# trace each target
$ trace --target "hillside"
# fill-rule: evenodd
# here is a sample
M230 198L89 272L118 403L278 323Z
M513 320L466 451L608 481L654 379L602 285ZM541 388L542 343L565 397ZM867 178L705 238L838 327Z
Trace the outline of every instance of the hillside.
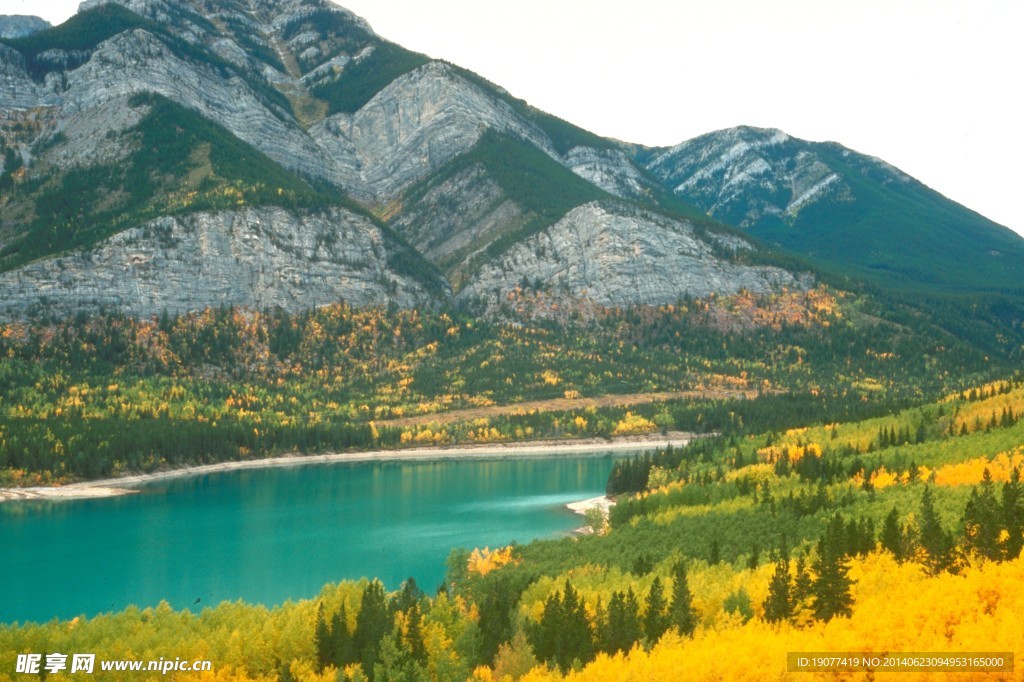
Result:
M1024 258L1024 241L1013 232L944 197L881 160L856 153L836 143L812 143L793 138L780 131L742 127L710 133L668 149L644 150L639 157L649 170L686 201L694 203L716 219L743 228L763 241L804 255L826 269L858 279L867 279L885 288L914 291L962 292L966 291L1021 292L1020 274Z
M1015 679L1007 656L1020 656L1024 530L1024 491L1021 487L1024 387L1018 378L993 382L871 419L799 425L778 415L766 432L729 429L719 438L622 462L608 483L620 496L605 528L597 516L588 520L599 533L502 548L452 551L446 584L432 597L410 582L389 596L377 581L326 585L317 597L272 608L231 602L184 613L162 606L67 622L0 626L0 649L8 658L24 648L65 650L86 641L101 660L163 656L216 661L218 679L360 679L370 669L374 679L622 679L638 676L647 679L776 679L793 671L787 651L844 651L870 653L929 652L940 657L982 652L995 679ZM911 666L900 679L934 679L935 671ZM874 670L848 663L818 671Z
M536 320L489 321L461 311L330 305L299 313L220 307L196 313L138 318L107 312L0 325L0 482L8 486L58 482L290 452L306 453L548 438L598 437L647 425L702 433L725 428L738 418L753 425L772 415L866 415L1009 371L1013 361L951 338L931 321L909 317L899 324L877 318L863 300L821 287L807 292L693 298L655 308L559 310ZM507 306L534 309L548 304L532 290L518 290ZM442 413L493 405L508 408L490 415L469 414L454 422ZM558 398L570 401L543 411L516 409L527 402ZM572 399L611 396L600 409L572 404ZM393 418L437 414L439 418L410 425L392 422ZM173 231L155 238L189 240ZM630 407L619 406L613 396L625 394ZM685 392L668 401L653 394ZM630 398L637 393L651 396L646 403Z

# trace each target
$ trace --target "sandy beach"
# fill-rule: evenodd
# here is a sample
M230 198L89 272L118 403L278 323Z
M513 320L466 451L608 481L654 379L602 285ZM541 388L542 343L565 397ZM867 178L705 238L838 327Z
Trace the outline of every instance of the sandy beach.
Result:
M24 500L65 500L98 498L137 493L136 486L165 479L247 469L300 466L327 463L387 461L439 461L470 458L481 459L569 456L611 452L640 451L668 445L679 446L689 442L695 434L671 431L668 435L635 436L623 437L610 440L592 439L566 441L550 440L525 443L504 443L481 445L450 446L310 455L287 455L278 457L228 462L173 469L151 473L126 475L122 477L73 483L61 486L10 488L0 488L0 502Z

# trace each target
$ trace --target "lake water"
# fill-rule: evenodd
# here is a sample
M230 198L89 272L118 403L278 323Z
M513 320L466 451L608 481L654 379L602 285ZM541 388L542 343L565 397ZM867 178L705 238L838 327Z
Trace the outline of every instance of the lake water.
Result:
M145 607L167 600L173 607L197 610L228 599L267 604L312 597L328 582L377 576L392 590L411 575L425 591L432 592L443 580L446 559L452 547L494 547L564 534L581 525L581 518L563 507L567 503L601 495L614 459L603 456L400 463L328 464L222 473L175 479L147 486L139 494L98 500L0 503L0 622L39 621L120 610L132 603Z

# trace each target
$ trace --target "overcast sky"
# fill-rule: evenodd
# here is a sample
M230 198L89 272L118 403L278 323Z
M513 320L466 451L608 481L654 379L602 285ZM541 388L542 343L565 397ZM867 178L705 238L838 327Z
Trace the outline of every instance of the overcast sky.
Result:
M601 135L651 145L671 145L706 132L742 124L778 128L808 140L834 140L856 150L883 158L953 199L1024 234L1024 170L1024 94L1021 89L1024 60L1024 1L1015 0L631 0L622 3L600 0L347 0L340 4L363 16L380 35L408 48L457 63L483 75L532 104ZM57 24L75 11L77 0L0 0L0 13L38 14Z

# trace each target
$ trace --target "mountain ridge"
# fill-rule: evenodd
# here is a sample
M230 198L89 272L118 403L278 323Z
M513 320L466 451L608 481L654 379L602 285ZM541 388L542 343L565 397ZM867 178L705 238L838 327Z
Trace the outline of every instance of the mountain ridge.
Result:
M778 130L744 126L707 133L669 148L646 149L637 155L641 162L670 186L677 195L703 208L713 217L742 227L763 241L810 256L824 269L841 269L889 287L913 289L930 285L949 292L964 290L1022 291L1018 274L1024 261L1024 240L1014 232L939 194L884 160L856 152L836 142L807 142Z
M180 170L168 175L153 165L134 178L96 183L110 198L95 205L113 212L147 171L162 178L134 224L126 214L119 230L141 225L174 203L176 213L207 209L190 197L217 186L239 192L238 206L283 204L272 195L299 186L373 217L416 246L399 260L445 303L503 299L516 289L507 277L490 277L486 296L478 275L502 271L504 256L589 203L613 198L696 229L705 262L698 264L669 253L645 268L691 269L677 280L676 298L711 290L677 285L700 272L734 270L711 234L730 234L766 264L792 268L786 281L808 284L808 271L861 279L896 290L959 291L1019 291L1015 268L1024 266L1024 240L931 191L885 163L834 144L804 142L779 131L743 127L710 133L668 148L650 148L606 139L533 107L467 69L411 52L378 36L362 18L325 0L230 0L213 5L195 0L90 0L65 24L0 43L0 112L4 112L0 199L8 216L0 220L0 270L23 266L27 236L46 229L53 247L32 252L32 258L56 258L68 248L90 248L73 224L80 207L69 206L70 223L40 223L40 213L49 214L55 187L67 186L76 173L94 173L135 157L142 111L131 102L153 94L215 123L242 142L232 154L265 158L282 168L256 183L222 177L205 159L202 144L163 161ZM526 270L513 279L544 284L547 295L565 302L623 276L637 277L643 267L612 252L586 282L566 288L539 259L516 257ZM928 237L930 229L948 241L962 231L978 263L955 263ZM185 137L206 125L182 115L174 123ZM672 297L663 292L650 299L626 297L621 303L656 305ZM735 270L738 281L758 281L746 261ZM569 268L589 247L582 245L558 267ZM663 229L661 218L633 229ZM430 285L435 267L448 282ZM369 299L389 301L386 288Z

